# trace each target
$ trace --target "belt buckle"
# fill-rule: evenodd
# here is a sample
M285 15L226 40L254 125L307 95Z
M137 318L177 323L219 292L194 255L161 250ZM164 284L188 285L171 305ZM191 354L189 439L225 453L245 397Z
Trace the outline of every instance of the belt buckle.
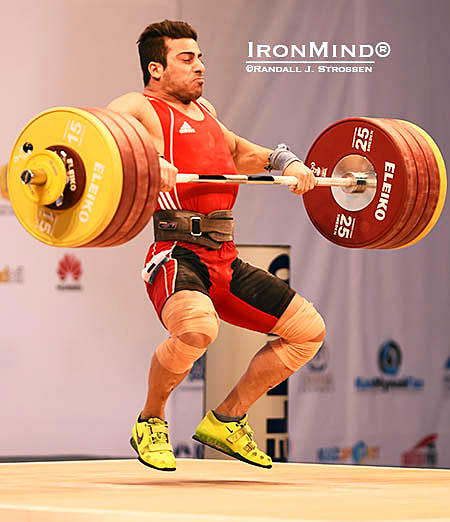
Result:
M192 236L197 237L201 236L202 234L200 227L201 218L198 216L193 216L190 218L191 222L191 232L190 232Z

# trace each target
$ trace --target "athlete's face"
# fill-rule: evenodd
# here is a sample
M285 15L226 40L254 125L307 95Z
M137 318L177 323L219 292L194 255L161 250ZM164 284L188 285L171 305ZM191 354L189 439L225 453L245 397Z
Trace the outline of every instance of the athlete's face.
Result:
M199 98L203 93L205 67L202 61L202 55L196 41L192 39L184 38L186 39L166 39L166 45L168 49L167 56L167 67L161 72L160 85L164 91L186 104Z

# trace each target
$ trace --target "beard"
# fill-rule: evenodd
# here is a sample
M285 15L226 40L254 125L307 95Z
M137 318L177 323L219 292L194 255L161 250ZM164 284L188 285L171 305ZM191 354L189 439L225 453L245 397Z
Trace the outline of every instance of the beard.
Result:
M202 96L203 92L203 84L197 84L193 86L186 86L172 85L169 91L170 95L171 95L177 99L182 103L186 105Z

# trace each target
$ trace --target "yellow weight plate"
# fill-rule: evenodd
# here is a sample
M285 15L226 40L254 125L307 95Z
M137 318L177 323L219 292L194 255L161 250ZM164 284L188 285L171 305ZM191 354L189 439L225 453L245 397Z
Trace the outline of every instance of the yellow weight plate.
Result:
M3 164L5 165L0 165L0 194L3 198L8 199L9 199L9 197L7 187L7 164Z
M42 184L36 184L32 183L25 185L23 189L25 194L35 203L42 205L48 205L54 203L60 197L64 190L66 183L66 171L64 163L56 153L49 150L43 150L31 153L25 164L25 169L35 172L45 174L46 181Z
M438 220L443 209L445 203L447 188L447 177L445 164L441 153L437 145L428 133L415 124L404 120L402 120L416 129L422 134L432 149L434 155L438 166L440 181L438 202L437 203L433 214L429 222L422 232L414 239L408 243L397 248L404 248L413 245L422 239L431 231Z
M37 239L52 246L69 247L82 246L97 237L108 226L116 211L122 194L123 174L120 154L116 143L109 131L101 121L87 111L69 107L59 107L43 112L30 121L20 134L11 153L8 174L8 189L11 202L18 219L27 231ZM73 150L82 160L86 177L85 189L80 198L72 207L60 210L41 205L30 200L26 194L20 177L30 156L22 149L25 143L32 144L33 154L51 147L60 146L66 151Z

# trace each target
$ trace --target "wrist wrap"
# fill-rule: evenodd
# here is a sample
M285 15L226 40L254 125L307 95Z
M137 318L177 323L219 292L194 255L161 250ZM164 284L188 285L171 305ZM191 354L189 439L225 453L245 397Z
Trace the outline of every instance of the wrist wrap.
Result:
M297 161L302 162L295 154L291 152L286 144L279 144L275 150L270 154L268 159L269 163L265 168L268 171L277 170L284 171L292 162Z

